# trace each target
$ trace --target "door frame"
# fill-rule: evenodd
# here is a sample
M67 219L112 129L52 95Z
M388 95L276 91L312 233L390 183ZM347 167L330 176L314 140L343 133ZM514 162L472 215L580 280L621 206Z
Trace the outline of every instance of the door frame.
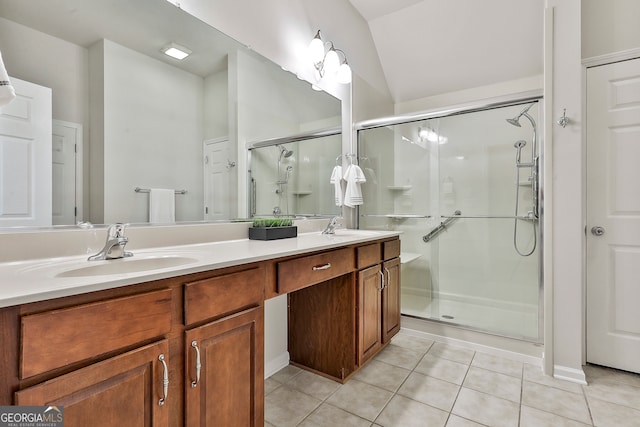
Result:
M586 152L587 142L586 121L589 119L586 117L587 105L587 72L589 68L607 65L619 62L640 58L640 48L635 48L627 50L583 59L582 64L582 117L585 117L585 123L583 127L585 130L582 134L582 163L583 167L582 186L582 203L583 215L582 222L584 229L582 248L582 273L583 277L582 284L582 296L581 300L582 308L582 363L584 366L587 362L587 254L587 247L586 243L587 235L587 172L588 174L587 165Z
M75 166L75 193L76 221L85 221L84 216L84 168L84 128L82 124L78 123L54 119L52 121L52 128L55 124L75 129L76 135Z

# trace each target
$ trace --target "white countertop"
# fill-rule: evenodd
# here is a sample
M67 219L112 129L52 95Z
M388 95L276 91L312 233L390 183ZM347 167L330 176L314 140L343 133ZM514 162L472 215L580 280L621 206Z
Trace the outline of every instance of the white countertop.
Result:
M345 230L336 230L336 235L323 235L318 232L302 233L295 238L267 241L261 241L244 239L143 249L135 251L132 258L104 261L87 261L86 255L0 263L0 307L4 307L108 289L182 275L272 259L282 257L335 248L342 246L396 236L401 233L393 231ZM83 268L104 265L110 270L115 270L118 263L125 270L132 265L141 265L140 261L147 259L151 262L160 258L173 258L169 261L183 264L148 270L123 273L82 275L78 277L59 277L65 274L73 274ZM135 263L128 266L124 263Z

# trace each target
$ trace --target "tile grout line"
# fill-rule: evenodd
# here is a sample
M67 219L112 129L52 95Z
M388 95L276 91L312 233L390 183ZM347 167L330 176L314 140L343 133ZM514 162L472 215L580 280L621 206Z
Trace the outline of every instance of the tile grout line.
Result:
M393 398L397 396L398 392L401 388L406 382L411 375L411 374L415 372L415 368L417 367L424 357L433 346L435 342L431 340L432 342L425 351L420 354L418 360L407 376L396 389L393 393L391 397L383 407L377 415L371 425L375 424L378 419L382 413L387 407ZM399 367L395 365L387 364L391 366ZM398 346L399 347L404 349L404 347ZM388 344L391 345L391 343Z
M524 374L525 364L523 363L521 372L520 385L520 396L518 408L518 426L520 426L522 422L522 408L523 404L524 384Z
M445 424L445 427L451 417L452 414L458 416L455 414L453 414L453 410L461 392L470 369L472 365L474 359L475 359L477 353L474 349L473 354L473 355L467 367L464 377L461 382L459 386L458 391L452 405L448 415L447 420ZM472 420L469 420L479 424L481 424L476 421ZM467 418L461 417L465 419Z
M585 401L589 415L590 420L592 426L595 426L595 421L593 418L592 410L591 409L591 405L585 391L585 386L581 385L581 387L582 395Z

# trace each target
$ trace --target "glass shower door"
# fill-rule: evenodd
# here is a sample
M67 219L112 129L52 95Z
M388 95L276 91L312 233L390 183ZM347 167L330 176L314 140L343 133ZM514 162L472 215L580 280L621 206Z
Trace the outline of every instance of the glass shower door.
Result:
M534 142L538 103L527 105L517 105L363 130L358 135L361 164L374 179L363 186L365 203L360 210L360 228L390 229L402 231L402 314L448 323L501 335L535 341L540 339L540 300L537 201L535 197L537 186L534 170L537 153ZM513 125L513 118L522 112L527 107L526 116L532 120Z

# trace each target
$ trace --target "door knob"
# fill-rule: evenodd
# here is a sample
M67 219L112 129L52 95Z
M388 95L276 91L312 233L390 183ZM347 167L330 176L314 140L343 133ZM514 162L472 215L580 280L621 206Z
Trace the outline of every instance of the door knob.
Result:
M595 236L601 236L605 233L605 229L603 227L599 226L595 226L591 228L591 233Z

